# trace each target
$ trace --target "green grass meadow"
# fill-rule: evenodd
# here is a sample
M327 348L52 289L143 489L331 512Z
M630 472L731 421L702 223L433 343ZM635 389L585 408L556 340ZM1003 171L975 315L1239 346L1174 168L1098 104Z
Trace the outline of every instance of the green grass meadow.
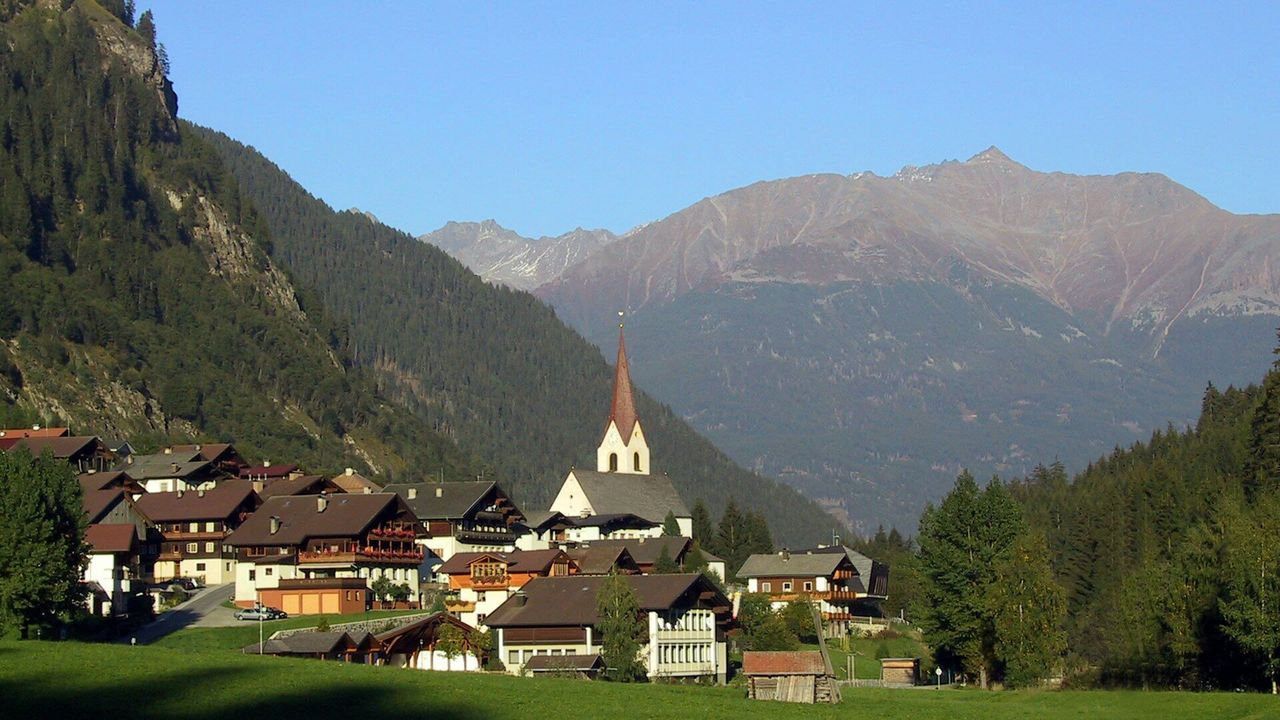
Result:
M976 690L846 690L840 706L806 706L748 701L744 689L669 685L625 685L551 678L524 678L472 673L438 673L307 660L249 656L234 652L191 650L180 643L175 647L0 641L0 694L5 718L152 718L198 720L239 717L302 718L432 718L529 720L550 715L578 718L742 718L767 714L772 718L846 718L972 720L1086 718L1104 720L1198 718L1256 720L1280 718L1280 698L1254 694L1092 691L983 692Z

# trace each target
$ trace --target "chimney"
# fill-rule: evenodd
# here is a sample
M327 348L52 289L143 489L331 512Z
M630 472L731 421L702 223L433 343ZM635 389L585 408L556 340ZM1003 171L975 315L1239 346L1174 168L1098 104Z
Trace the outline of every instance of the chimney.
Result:
M182 498L184 494L184 490L182 488L178 488L176 492L176 497L180 499Z
M443 497L443 488L438 486L435 490L435 495L438 499Z
M268 459L264 458L263 463L263 467L265 468L270 467L271 463L272 462Z
M39 431L42 427L38 424L36 424L31 427L35 431Z
M328 503L328 498L326 493L322 492L317 498L317 512L322 513L326 510Z
M163 452L167 455L172 454L172 447L166 447Z
M346 476L350 476L354 475L354 469L349 467L345 468L345 474Z
M96 473L97 469L93 468L91 468L86 472L91 475ZM0 432L0 436L4 435Z
M527 595L521 590L517 590L511 595L514 601L516 606L521 607L525 606L527 603Z
M780 555L783 561L788 561L790 558L790 551L784 547L780 553Z
M372 494L372 488L367 485L363 487L363 493L366 494Z
M279 516L271 516L270 519L270 529L269 527L270 534L274 535L279 531L281 523Z
M176 463L170 463L169 470L170 468L170 472L175 474L179 472L179 465Z
M203 488L199 488L198 491L198 497L203 498L205 495L205 491Z

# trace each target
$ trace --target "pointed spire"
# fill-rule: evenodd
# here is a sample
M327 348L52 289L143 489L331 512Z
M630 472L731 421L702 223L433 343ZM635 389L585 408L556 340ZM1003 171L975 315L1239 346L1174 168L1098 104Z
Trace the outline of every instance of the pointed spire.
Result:
M620 320L619 328L618 353L616 363L612 403L609 417L617 426L624 443L629 442L632 431L637 421L637 417L625 347L625 339L623 331L623 324Z

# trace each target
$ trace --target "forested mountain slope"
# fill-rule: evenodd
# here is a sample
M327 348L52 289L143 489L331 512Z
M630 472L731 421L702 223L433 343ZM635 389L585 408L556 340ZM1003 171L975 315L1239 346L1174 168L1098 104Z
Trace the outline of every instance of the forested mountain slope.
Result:
M525 293L490 285L440 250L356 212L336 212L309 193L261 154L217 132L197 131L219 151L273 234L271 257L317 297L329 315L342 318L342 350L358 366L376 372L381 389L415 410L432 425L484 460L486 472L507 484L526 508L546 507L572 463L591 468L609 404L611 371L598 350L560 322L552 310ZM685 500L704 498L717 514L731 496L744 507L762 510L780 542L809 543L830 538L835 521L797 491L739 468L668 409L643 395L637 399L657 471L670 473Z
M134 23L130 2L23 3L7 0L0 9L0 286L0 425L57 419L81 432L130 437L141 447L179 439L231 440L248 454L298 462L315 471L355 466L392 476L408 467L445 468L448 475L470 474L469 462L454 444L378 394L364 371L348 368L334 348L338 335L319 304L311 303L267 255L268 232L208 144L178 125L177 106L149 12Z
M1010 487L1023 504L1030 524L1046 534L1053 570L1067 594L1069 644L1077 670L1089 668L1105 681L1135 684L1164 683L1193 688L1262 685L1266 657L1249 655L1229 634L1231 608L1242 602L1253 608L1280 601L1280 589L1273 568L1268 586L1271 599L1247 599L1241 587L1253 582L1236 561L1243 556L1252 568L1279 561L1280 539L1255 532L1280 520L1280 376L1280 369L1272 369L1262 387L1206 389L1199 421L1193 429L1157 431L1149 440L1115 452L1093 464L1069 482L1061 466L1039 468L1031 477Z

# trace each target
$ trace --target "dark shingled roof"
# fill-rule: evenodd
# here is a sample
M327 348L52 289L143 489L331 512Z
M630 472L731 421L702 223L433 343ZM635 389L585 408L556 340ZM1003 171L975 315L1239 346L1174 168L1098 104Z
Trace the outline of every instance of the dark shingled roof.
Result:
M331 480L324 476L316 475L304 475L293 479L280 480L267 484L258 494L265 500L272 497L308 494L317 494L321 492L336 493L345 493L345 491Z
M107 488L109 489L86 491L82 493L82 505L90 523L94 523L113 508L116 503L124 500L124 490L120 488Z
M174 522L204 520L219 520L227 518L245 501L256 496L249 482L237 480L226 480L201 493L193 490L183 492L179 498L179 492L145 493L136 501L136 506L143 515L154 522Z
M262 645L263 654L300 654L304 655L327 654L346 649L350 645L360 646L373 637L367 632L350 633L342 631L331 631L329 632L301 632L270 640ZM257 654L259 650L259 643L253 643L241 649L244 654Z
M139 481L162 478L188 478L196 475L211 474L215 469L212 463L202 460L184 460L179 455L163 454L144 456L133 456L133 462L123 466L123 470L131 477Z
M10 449L26 448L32 456L40 456L47 448L55 458L62 459L72 458L87 452L93 452L99 449L106 450L105 446L97 436L80 436L50 437L37 436L18 439Z
M409 512L407 507L396 495L389 493L371 494L342 494L327 496L324 512L318 511L320 495L290 496L278 496L269 499L235 531L227 537L226 544L237 546L271 545L276 546L304 544L308 538L323 537L354 537L364 532L390 507L396 512ZM280 527L274 535L270 531L272 516L280 518Z
M274 464L272 465L265 465L242 467L239 472L241 478L283 478L296 471L299 467L295 464Z
M131 480L123 471L109 471L105 472L83 473L76 477L81 486L83 492L87 492L104 489L118 481L122 483L127 483Z
M825 665L820 651L748 651L743 654L742 672L746 675L826 675Z
M578 564L580 573L587 575L606 575L616 567L623 570L639 571L638 564L625 548L620 546L608 547L593 542L590 546L582 546L568 552L570 556Z
M588 626L597 623L596 596L608 576L571 575L560 577L544 577L534 578L486 618L485 624L492 627ZM680 605L683 599L691 607L702 592L713 592L718 605L728 605L729 601L701 574L673 574L669 575L632 575L622 576L636 594L641 611L662 611Z
M570 473L576 478L595 514L603 515L631 513L656 523L662 523L669 511L679 517L690 517L690 512L676 491L672 481L667 475L653 475L618 473L607 473L574 468Z
M389 484L383 489L387 492L394 492L404 498L420 520L454 520L463 518L474 511L482 509L478 507L494 488L507 495L495 481L470 481L466 482ZM416 497L410 500L408 496L411 488L416 490Z
M535 655L527 660L524 667L531 672L586 672L603 670L606 666L600 654L571 654L569 655Z
M623 539L617 540L596 540L588 542L590 547L625 548L639 565L651 565L656 563L665 546L670 558L675 561L680 560L684 552L688 549L692 542L689 538L674 536L663 536L654 538Z
M92 524L86 530L85 540L92 546L92 553L107 553L130 552L136 544L136 527L131 524Z

